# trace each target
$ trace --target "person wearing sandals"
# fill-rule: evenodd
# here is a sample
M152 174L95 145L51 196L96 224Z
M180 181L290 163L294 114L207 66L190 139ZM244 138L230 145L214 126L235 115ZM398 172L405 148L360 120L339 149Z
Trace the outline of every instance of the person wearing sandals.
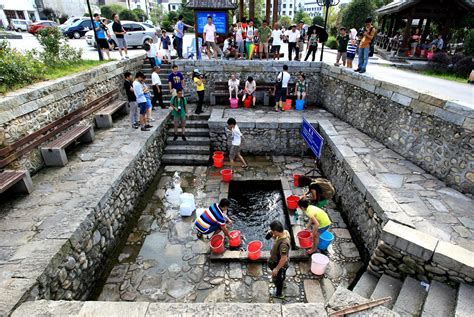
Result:
M317 252L317 248L319 241L319 236L330 228L332 223L327 213L322 209L312 205L310 205L308 200L300 199L298 202L298 206L305 214L309 220L306 226L308 228L312 228L312 238L313 240L312 247L306 252L310 255Z
M280 221L276 220L270 224L270 231L266 234L269 238L271 233L271 236L274 240L270 255L268 262L268 266L272 271L272 279L276 288L273 297L281 299L286 298L283 294L284 283L286 276L286 272L289 267L290 236L289 232L284 229L283 225Z
M283 70L277 77L277 81L275 87L275 110L273 111L279 112L281 108L282 110L283 108L283 103L286 102L287 95L288 89L288 84L291 78L291 76L288 71L288 67L289 66L285 65L283 66Z
M231 166L234 166L235 158L237 158L243 163L242 167L247 169L248 165L247 163L243 157L240 152L241 143L242 143L244 139L242 133L241 133L239 128L236 123L236 120L233 118L229 118L227 122L228 128L228 129L232 131L232 145L230 151L230 158Z

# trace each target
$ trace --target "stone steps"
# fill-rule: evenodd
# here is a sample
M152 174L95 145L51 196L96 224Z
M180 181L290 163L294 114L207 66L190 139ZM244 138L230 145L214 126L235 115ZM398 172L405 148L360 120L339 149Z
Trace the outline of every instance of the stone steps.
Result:
M455 311L456 301L456 296L457 294L456 289L452 288L449 286L436 281L432 281L430 286L426 300L424 304L421 316L424 317L429 317L438 316L442 317L447 316L453 316ZM472 297L471 299L471 305L472 303Z
M186 127L186 136L193 137L209 137L209 129L201 128L190 128ZM173 135L173 128L169 128L168 133L168 135Z
M209 155L181 154L164 154L162 158L163 163L166 165L187 165L185 166L194 165L202 165L206 166L209 165Z
M402 282L384 273L378 281L376 286L373 292L370 297L373 299L378 299L389 296L393 299L389 302L384 304L384 306L390 309L393 307L400 292L402 286Z
M188 121L186 124L186 128L188 128L207 129L208 125L207 121L202 120L194 120L192 121ZM172 128L174 123L170 122L167 124L168 128Z
M419 316L421 313L427 294L426 290L420 283L420 282L408 276L403 283L401 290L396 301L392 310L402 315Z
M210 151L209 146L189 145L167 145L165 149L165 154L187 154L192 155L190 154L201 155L208 155L209 157L209 153Z
M465 317L472 316L473 307L472 307L474 299L474 286L465 284L460 284L459 288L458 293L455 312L455 317Z
M180 137L175 141L173 141L173 136L167 138L167 145L205 145L209 146L210 145L210 141L209 137L187 137L187 141L183 141Z
M357 283L353 290L353 291L361 296L366 298L370 298L370 296L373 292L377 284L378 278L372 274L366 271L363 274L359 281Z

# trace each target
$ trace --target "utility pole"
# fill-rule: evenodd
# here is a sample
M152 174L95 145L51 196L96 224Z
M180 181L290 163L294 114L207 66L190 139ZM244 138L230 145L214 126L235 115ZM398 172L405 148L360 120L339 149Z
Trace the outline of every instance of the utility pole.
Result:
M92 23L92 27L94 34L95 41L98 52L100 62L101 61L103 61L103 57L102 52L100 47L99 47L97 34L95 26L95 22L93 16L89 0L86 0L90 17Z

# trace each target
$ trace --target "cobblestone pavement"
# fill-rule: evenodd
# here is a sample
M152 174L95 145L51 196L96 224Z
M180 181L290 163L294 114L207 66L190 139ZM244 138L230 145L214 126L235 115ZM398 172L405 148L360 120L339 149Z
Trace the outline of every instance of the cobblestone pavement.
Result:
M198 207L206 207L219 199L221 183L219 171L212 167L177 167L167 166L163 172L152 197L146 206L123 251L118 257L119 262L113 269L98 300L104 300L179 302L238 302L271 303L280 301L271 299L270 294L275 290L271 281L271 273L266 264L259 263L227 262L213 262L209 260L209 242L198 240L192 233L193 216L182 219L177 208L166 205L165 189L169 187L173 173L177 170L181 175L181 185L186 192L192 192L195 196ZM310 271L310 260L291 263L287 276L284 303L309 302L324 303L332 294L338 285L349 286L362 266L358 251L335 205L331 202L327 208L333 222L336 239L328 251L331 260L324 278L318 279ZM308 172L314 165L313 160L290 157L248 157L251 168L247 170L237 169L234 175L260 179L267 177L283 176L292 181L294 173ZM291 183L293 193L301 194L302 188L295 189Z

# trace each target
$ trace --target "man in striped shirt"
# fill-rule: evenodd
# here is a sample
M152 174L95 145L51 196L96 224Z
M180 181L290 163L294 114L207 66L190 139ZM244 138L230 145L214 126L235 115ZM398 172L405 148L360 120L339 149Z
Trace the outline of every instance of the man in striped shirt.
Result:
M227 199L222 199L219 204L215 203L208 208L204 210L204 212L196 218L195 222L194 227L197 231L197 234L199 238L203 235L207 235L212 233L217 234L222 231L224 235L230 238L229 232L226 226L227 221L231 226L232 222L231 220L226 214L227 210L230 205L230 201Z

